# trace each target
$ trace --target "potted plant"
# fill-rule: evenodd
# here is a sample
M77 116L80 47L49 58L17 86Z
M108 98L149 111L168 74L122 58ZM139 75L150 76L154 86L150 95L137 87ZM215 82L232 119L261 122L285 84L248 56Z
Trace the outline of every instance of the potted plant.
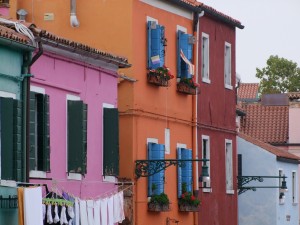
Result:
M159 212L160 211L169 211L170 209L169 205L170 203L168 196L164 193L159 193L161 194L155 194L151 196L149 201L148 204L148 210L151 211ZM153 193L156 189L156 185L154 184L152 184L152 191Z
M171 74L169 70L169 68L164 65L163 67L159 67L155 69L150 69L147 74L147 79L149 83L159 86L168 86L168 82L169 80L174 78L174 75Z
M188 211L196 212L198 211L200 203L200 200L195 197L192 193L193 192L188 192L187 189L186 183L183 183L182 186L182 194L179 199L178 203L179 207L180 212L181 211L190 212Z
M193 78L181 78L177 84L177 91L183 93L187 94L194 95L198 94L198 90L199 84L195 82Z

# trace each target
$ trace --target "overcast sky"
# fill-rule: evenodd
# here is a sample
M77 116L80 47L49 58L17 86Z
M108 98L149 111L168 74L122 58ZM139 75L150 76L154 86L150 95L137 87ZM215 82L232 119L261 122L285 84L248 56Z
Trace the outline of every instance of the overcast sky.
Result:
M247 83L260 82L255 76L257 67L262 68L266 66L266 62L270 55L277 55L297 63L300 68L300 0L220 0L201 0L200 2L204 3L229 16L240 21L245 27L244 29L237 29L236 44L236 72L241 75L242 82Z

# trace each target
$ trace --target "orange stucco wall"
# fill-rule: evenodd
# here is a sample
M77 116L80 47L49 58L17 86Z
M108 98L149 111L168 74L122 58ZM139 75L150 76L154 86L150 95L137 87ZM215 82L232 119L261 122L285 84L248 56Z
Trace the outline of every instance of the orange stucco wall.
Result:
M135 179L134 168L134 162L138 159L147 159L147 138L157 138L159 143L164 144L165 140L164 132L166 127L170 129L170 145L171 153L165 155L166 159L176 159L176 143L186 144L188 149L195 146L193 120L194 116L192 110L195 97L178 93L176 89L176 78L170 81L170 87L157 87L147 83L146 76L146 54L147 50L146 27L147 16L157 19L159 23L165 27L165 36L167 40L165 63L170 69L172 74L176 75L176 57L177 25L187 28L188 33L192 33L192 20L164 10L153 7L138 0L91 0L87 1L77 0L77 14L80 24L78 28L71 28L69 14L70 8L69 1L53 0L18 0L17 8L24 8L29 12L28 21L34 22L37 26L61 36L81 42L111 53L126 57L133 67L119 71L127 76L135 78L136 82L121 80L118 89L118 105L120 113L120 177ZM147 211L147 178L142 178L135 180L134 195L134 215L135 224L149 225L154 224L166 224L167 217L175 219L186 225L195 223L195 213L179 213L177 206L177 168L173 166L167 169L165 173L165 191L172 202L171 211L164 213L151 213ZM54 13L54 21L44 21L44 13Z

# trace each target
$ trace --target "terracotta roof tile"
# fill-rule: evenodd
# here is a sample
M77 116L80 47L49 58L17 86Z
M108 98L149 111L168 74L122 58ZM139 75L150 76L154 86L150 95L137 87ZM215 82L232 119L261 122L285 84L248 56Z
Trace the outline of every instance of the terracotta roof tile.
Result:
M240 131L248 135L267 143L274 144L278 144L287 143L288 139L288 106L264 106L259 103L255 103L249 104L244 103L243 108L247 115L241 118L241 122Z
M24 35L21 34L16 32L16 31L12 29L2 25L0 25L0 37L15 41L24 44L30 44L30 39Z
M287 94L290 100L296 99L300 99L300 92L291 92L287 93Z
M239 134L238 132L238 136L243 139L266 150L271 153L279 157L290 159L294 159L299 161L300 159L300 158L295 155L290 153L287 151L283 150L271 145L259 140L254 138L250 136L240 132Z
M256 99L258 98L258 94L259 84L257 83L241 83L239 88L238 89L238 98L241 99Z

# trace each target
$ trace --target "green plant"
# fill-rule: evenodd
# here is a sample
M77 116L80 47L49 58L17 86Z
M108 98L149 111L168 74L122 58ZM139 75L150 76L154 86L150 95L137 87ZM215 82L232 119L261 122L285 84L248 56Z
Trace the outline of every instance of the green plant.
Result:
M153 76L158 76L164 79L169 80L174 78L174 75L171 74L168 67L164 66L163 67L159 67L155 69L150 69L148 73L148 75Z
M156 195L151 196L150 203L162 205L167 205L169 204L169 200L168 196L164 193L160 193L162 194Z
M192 88L196 88L200 85L194 81L193 78L181 78L180 81L180 83L183 83L187 85Z
M200 204L200 200L195 197L192 193L187 191L187 184L184 182L182 185L182 194L179 199L179 205L183 205L198 206Z

